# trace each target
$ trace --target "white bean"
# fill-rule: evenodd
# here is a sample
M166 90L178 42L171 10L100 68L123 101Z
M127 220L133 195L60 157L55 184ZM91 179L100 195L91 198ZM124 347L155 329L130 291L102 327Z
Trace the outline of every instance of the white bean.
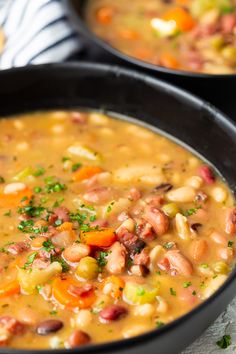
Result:
M211 195L216 202L222 203L226 200L227 196L227 193L225 189L221 187L215 187L213 190L212 188Z
M136 316L149 317L153 315L154 311L154 306L151 304L146 303L148 304L138 305L140 306L135 306L134 309L133 314Z
M24 183L16 182L15 183L11 183L6 185L4 189L4 194L11 194L18 193L18 192L23 190L26 189L26 185Z
M81 327L87 327L92 321L92 314L89 310L83 309L81 310L80 310L76 317L76 326Z
M177 213L175 217L175 224L177 232L180 238L184 240L190 240L191 233L187 218L181 214L179 213Z
M199 176L194 176L190 177L186 182L186 186L187 185L195 189L197 189L201 188L201 187L203 184L203 179Z
M158 304L157 308L157 312L163 314L167 312L169 307L167 302L163 297L159 296L157 296Z
M169 201L176 202L192 202L194 199L196 195L196 192L194 188L189 186L184 186L186 187L181 187L170 191L170 192L167 193L167 197Z

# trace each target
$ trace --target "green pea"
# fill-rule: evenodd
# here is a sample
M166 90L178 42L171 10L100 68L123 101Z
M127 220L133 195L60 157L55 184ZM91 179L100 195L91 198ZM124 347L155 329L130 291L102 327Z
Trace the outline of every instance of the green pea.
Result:
M99 267L95 258L87 256L87 257L82 258L79 263L76 270L76 274L80 277L89 280L91 280L96 278L99 272Z

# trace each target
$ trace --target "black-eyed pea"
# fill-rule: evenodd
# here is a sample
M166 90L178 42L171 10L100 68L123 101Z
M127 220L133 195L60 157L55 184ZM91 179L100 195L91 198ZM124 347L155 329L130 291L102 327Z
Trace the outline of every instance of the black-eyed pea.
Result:
M154 306L151 304L146 303L148 304L139 305L134 307L133 312L134 316L146 317L150 317L149 318L154 314L155 310Z
M169 308L169 306L167 302L163 297L159 296L157 296L158 304L156 309L158 313L159 313L163 314L167 312Z
M184 186L170 191L166 194L168 200L172 202L178 202L183 203L192 202L194 199L196 195L196 190L192 187L188 186Z

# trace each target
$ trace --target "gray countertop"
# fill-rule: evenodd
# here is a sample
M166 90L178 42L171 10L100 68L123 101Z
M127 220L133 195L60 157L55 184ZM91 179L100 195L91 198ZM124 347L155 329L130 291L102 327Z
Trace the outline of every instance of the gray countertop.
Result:
M236 353L236 297L230 304L227 308L215 322L211 327L209 327L207 331L182 353L183 354L231 354ZM216 345L216 342L222 338L222 336L226 334L231 336L232 344L228 348L223 350Z

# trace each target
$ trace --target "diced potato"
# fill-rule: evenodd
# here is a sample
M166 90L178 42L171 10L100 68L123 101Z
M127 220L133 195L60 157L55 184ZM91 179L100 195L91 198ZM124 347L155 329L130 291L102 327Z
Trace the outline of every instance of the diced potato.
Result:
M61 273L62 271L62 267L60 263L58 262L52 262L47 268L43 269L33 269L30 271L26 269L19 268L18 271L18 280L22 290L26 293L29 294L33 294L36 290L36 286L39 285L45 284L47 282L53 277Z

